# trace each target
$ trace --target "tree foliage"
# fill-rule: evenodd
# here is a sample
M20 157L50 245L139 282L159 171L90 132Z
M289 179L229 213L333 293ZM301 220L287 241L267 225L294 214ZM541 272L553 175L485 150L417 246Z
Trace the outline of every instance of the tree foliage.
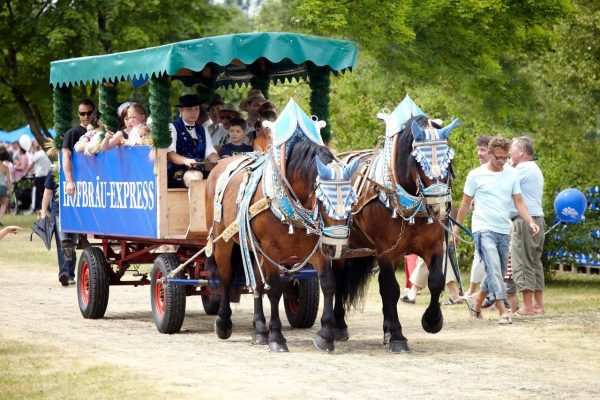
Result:
M0 126L5 129L12 129L28 122L39 141L46 135L51 119L52 92L48 84L50 62L54 60L122 51L159 45L194 38L250 30L250 24L240 11L234 8L184 0L156 0L145 2L129 0L80 0L76 1L60 0L8 0L0 4L0 54L3 67L0 71ZM96 96L97 90L93 85L87 88L75 88L74 96ZM130 98L133 92L127 90L120 96ZM17 108L21 113L14 113Z

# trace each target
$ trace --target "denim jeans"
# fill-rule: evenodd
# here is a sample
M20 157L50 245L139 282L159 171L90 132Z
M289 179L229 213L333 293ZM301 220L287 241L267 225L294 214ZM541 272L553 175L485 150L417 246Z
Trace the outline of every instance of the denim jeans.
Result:
M59 277L62 275L67 275L69 279L74 279L75 275L76 255L74 246L69 248L64 248L62 242L66 239L71 239L72 243L76 243L76 234L61 232L59 219L58 215L52 215L55 219L55 239L57 250L59 269Z
M509 251L509 235L486 230L480 231L474 233L476 243L476 247L484 264L486 275L481 283L482 290L488 292L488 295L495 300L505 300L507 297L504 285L504 277L506 273Z

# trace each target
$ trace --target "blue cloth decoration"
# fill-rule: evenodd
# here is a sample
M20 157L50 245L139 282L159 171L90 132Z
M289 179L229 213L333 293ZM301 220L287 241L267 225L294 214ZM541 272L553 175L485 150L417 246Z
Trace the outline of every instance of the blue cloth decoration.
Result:
M439 141L429 144L426 142L414 146L414 149L412 155L421 166L426 176L430 179L438 179L445 178L448 173L448 168L455 154L454 150L448 146L445 141L441 142Z
M289 140L299 128L303 132L307 139L312 141L320 145L325 145L320 134L320 128L324 127L324 121L316 121L310 118L298 105L291 97L288 103L279 116L275 124L275 129L273 133L273 147L277 147Z

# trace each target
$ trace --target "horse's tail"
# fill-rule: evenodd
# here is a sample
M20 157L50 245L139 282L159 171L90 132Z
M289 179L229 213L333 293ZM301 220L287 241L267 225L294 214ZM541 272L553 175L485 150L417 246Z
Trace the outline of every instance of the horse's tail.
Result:
M373 271L375 264L375 257L370 256L345 259L344 265L335 269L336 281L336 296L343 302L344 309L348 310L352 307L356 308L362 305L365 296L367 291L369 279Z

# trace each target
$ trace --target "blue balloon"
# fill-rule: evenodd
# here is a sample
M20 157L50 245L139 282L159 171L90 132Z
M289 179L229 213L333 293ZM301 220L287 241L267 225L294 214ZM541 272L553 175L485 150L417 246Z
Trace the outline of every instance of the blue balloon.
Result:
M554 209L559 220L564 223L577 223L581 222L584 213L587 206L587 201L583 193L576 189L567 189L560 192L556 197L554 203Z

